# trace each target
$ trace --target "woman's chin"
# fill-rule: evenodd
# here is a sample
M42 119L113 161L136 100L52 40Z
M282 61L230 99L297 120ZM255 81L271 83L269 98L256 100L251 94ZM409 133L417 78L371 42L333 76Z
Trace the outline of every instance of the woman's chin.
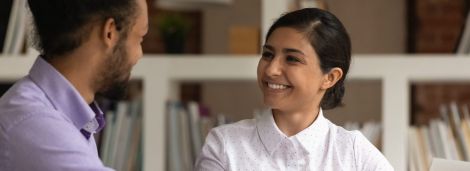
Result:
M281 106L279 101L273 100L269 100L265 99L264 102L265 106L266 106L272 109L279 109Z

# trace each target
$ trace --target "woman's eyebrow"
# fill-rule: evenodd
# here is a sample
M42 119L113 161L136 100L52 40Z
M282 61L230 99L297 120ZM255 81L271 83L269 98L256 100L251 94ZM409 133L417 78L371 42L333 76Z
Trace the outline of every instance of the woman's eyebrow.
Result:
M270 45L263 45L263 48L266 49L273 51L274 51L274 48Z
M295 53L299 53L303 55L305 55L303 52L297 49L291 48L284 48L283 51L285 53L293 53L291 52Z

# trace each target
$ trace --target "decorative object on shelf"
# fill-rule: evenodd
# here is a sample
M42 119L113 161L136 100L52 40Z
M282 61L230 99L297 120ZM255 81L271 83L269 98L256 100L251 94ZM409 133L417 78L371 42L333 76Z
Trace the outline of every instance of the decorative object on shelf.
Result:
M174 54L182 53L184 52L185 42L188 34L189 28L190 27L189 23L186 19L181 16L177 14L165 14L162 18L158 24L158 26L159 32L164 42L165 50L167 53Z
M258 27L252 26L232 26L229 30L229 50L231 54L258 54L260 50L260 39L259 41L260 35L260 30Z
M165 18L170 15L176 15L182 18L186 21L188 26L183 48L184 51L179 53L192 54L197 54L201 53L201 48L202 44L201 39L202 11L180 11L165 9L160 8L155 5L148 5L149 19L149 30L142 43L142 48L144 53L149 54L159 54L168 53L165 47L165 41L163 36L160 30L161 29L159 25L163 23ZM154 4L154 0L147 0L147 4Z

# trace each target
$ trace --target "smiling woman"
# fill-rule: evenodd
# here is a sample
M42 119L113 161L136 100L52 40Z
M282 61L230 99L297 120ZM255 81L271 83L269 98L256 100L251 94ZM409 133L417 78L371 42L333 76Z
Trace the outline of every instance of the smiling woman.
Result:
M304 37L303 34L292 28L286 27L281 27L272 32L266 43L263 50L262 57L259 62L258 69L258 81L261 89L264 95L264 100L265 104L279 112L286 113L284 112L295 113L299 110L306 110L314 113L318 113L320 101L327 89L333 86L342 76L343 71L339 68L332 68L328 71L325 74L320 67L321 62L317 56L315 51L310 44ZM307 110L302 108L308 107ZM309 125L311 123L304 123Z
M323 10L312 8L308 8L285 14L272 25L268 32L260 61L257 70L258 84L263 94L264 102L269 108L262 116L215 128L208 135L206 142L196 163L196 170L393 170L386 158L358 131L348 131L334 124L324 117L322 109L333 109L341 103L344 92L344 81L348 72L351 59L351 48L349 36L340 21L332 14Z

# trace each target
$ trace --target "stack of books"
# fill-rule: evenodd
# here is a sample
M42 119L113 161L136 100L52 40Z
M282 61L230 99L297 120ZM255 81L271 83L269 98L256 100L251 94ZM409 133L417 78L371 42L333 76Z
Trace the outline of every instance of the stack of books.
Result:
M411 126L408 133L409 161L409 166L410 170L414 171L429 170L430 163L433 158L440 158L454 160L470 161L470 122L469 111L467 105L462 105L459 110L459 106L454 102L449 105L442 105L440 108L441 118L432 120L428 125L416 126Z

